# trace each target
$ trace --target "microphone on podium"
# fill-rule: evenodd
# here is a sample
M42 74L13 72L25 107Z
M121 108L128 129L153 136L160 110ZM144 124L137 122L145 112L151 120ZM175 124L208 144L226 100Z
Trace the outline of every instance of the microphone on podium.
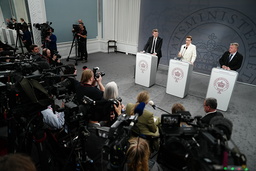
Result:
M156 110L156 108L161 110L162 111L167 113L168 114L172 114L167 111L155 105L153 101L151 100L147 103L150 105Z

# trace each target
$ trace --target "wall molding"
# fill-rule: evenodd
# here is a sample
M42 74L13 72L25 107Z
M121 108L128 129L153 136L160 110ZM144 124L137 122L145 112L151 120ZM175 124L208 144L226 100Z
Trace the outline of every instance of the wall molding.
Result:
M92 39L88 39L87 42L87 48L88 54L90 54L99 52L108 53L107 42L106 40ZM127 54L136 54L138 50L137 51L138 46L136 45L124 43L117 42L117 51L126 53ZM70 42L66 42L58 43L57 46L59 53L62 57L63 58L67 58L70 52L70 51L72 43L70 40ZM72 51L70 55L70 57L74 57L75 55L75 48L73 45ZM113 51L113 49L110 49L110 51Z

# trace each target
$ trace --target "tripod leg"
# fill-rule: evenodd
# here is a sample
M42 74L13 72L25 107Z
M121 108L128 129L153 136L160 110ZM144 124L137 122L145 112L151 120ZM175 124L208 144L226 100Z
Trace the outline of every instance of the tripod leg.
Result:
M73 37L72 45L71 46L69 54L66 60L67 61L69 61L70 55L72 51L75 40L76 33Z

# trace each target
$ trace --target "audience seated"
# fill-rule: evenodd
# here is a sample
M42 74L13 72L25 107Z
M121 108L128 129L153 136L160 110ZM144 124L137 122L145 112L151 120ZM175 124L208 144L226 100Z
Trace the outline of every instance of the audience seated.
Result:
M154 117L153 113L148 111L144 109L143 113L142 115L138 117L138 120L133 130L133 132L142 137L148 138L151 137L159 137L160 134L159 133L158 125L160 122L159 118L158 117ZM146 105L149 101L150 97L148 92L147 91L143 91L138 94L136 104L128 103L126 107L126 113L130 115L134 115L135 114L134 111L138 105L139 103L144 102ZM150 146L152 149L157 150L158 148L158 139L152 139L153 143L154 144Z
M150 155L150 149L147 141L143 139L138 137L136 138L134 137L129 140L130 145L128 149L126 154L127 156L126 162L124 166L124 171L159 171L163 170L161 168L155 160L149 159Z
M171 111L172 114L182 114L182 112L186 111L184 106L180 103L176 103L174 104L173 105ZM189 125L185 122L180 122L180 127L188 127Z
M209 125L211 121L214 117L219 116L223 117L223 114L219 112L215 109L217 109L217 99L213 98L209 97L211 98L206 98L204 101L204 110L206 113L206 114L203 118L202 116L201 122L204 124Z

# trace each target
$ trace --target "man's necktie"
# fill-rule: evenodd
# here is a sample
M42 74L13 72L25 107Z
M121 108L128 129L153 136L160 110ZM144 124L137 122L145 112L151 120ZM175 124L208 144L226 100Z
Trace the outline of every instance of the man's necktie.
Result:
M153 38L153 44L151 50L152 55L153 54L155 50L156 40L156 38Z
M229 63L231 61L233 54L230 54L229 57Z

